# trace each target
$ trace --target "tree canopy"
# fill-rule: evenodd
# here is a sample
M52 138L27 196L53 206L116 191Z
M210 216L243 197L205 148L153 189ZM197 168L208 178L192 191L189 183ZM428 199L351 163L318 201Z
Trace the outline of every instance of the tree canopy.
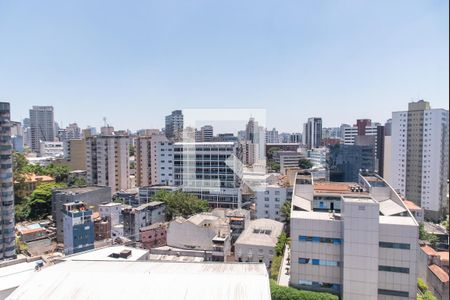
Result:
M198 197L192 194L187 193L180 191L171 192L165 191L160 191L155 194L155 196L151 199L155 201L160 201L166 204L166 208L165 212L166 214L166 220L168 221L172 220L175 216L181 216L186 218L192 215L197 213L206 212L210 209L207 201L199 199Z
M290 287L279 286L275 281L271 279L270 281L271 299L274 300L339 300L338 296L328 293L300 290Z
M313 166L313 164L309 159L303 158L299 160L299 167L302 169L311 169Z

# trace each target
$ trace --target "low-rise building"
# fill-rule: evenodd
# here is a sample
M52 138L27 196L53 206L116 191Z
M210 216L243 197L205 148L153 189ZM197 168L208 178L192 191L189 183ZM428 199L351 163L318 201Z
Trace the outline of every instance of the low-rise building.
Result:
M64 149L63 142L42 141L40 141L40 148L39 155L42 157L52 157L63 158L64 156Z
M221 218L227 219L230 227L231 235L231 244L233 245L242 232L249 226L250 222L250 211L245 209L229 209L215 208L211 213Z
M417 277L422 278L430 290L439 300L448 299L449 293L449 286L448 263L448 251L442 252L436 252L433 248L426 244L422 244L419 249L417 264Z
M64 251L66 255L86 251L94 248L94 225L92 215L92 210L87 207L85 203L81 202L64 203L63 210L64 240Z
M211 257L211 260L216 261L226 261L231 252L230 226L226 220L210 213L202 213L193 216L187 219L179 217L169 223L167 231L167 245L171 247L202 252Z
M164 246L167 245L167 229L168 223L156 223L139 229L140 235L140 240L144 248L147 249Z
M17 190L19 190L19 197L25 197L31 195L32 192L40 185L46 183L53 183L56 181L53 177L45 175L39 175L31 173L26 173L28 174L24 174L24 178L23 182L21 182L15 181L14 184ZM20 188L18 188L18 185L20 185Z
M134 241L139 239L139 229L156 223L165 222L165 206L163 202L153 201L139 206L135 208L131 207L126 207L122 209L123 220L124 230L124 236Z
M409 210L412 214L416 220L416 221L420 223L424 221L424 209L419 206L413 202L405 199L403 201L405 205Z
M56 237L58 242L62 242L64 234L63 233L64 226L63 225L63 205L66 203L81 201L94 210L92 211L98 211L98 207L103 203L107 203L111 201L111 188L107 187L87 186L89 187L79 187L56 189L52 191L52 216L56 223L57 228Z
M94 211L93 215L94 225L94 235L95 241L100 241L111 238L111 224L108 218L104 217L101 217L99 213Z
M250 222L249 227L240 235L235 244L235 260L241 262L263 262L267 267L271 266L273 256L275 255L275 247L278 241L278 238L282 232L284 227L283 223L269 219L258 219Z

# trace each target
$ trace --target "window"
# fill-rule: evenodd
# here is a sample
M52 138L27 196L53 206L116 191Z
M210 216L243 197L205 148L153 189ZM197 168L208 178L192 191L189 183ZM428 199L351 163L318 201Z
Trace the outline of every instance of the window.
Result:
M378 289L378 294L383 295L395 296L402 297L409 297L409 293L404 291L389 290L385 289Z
M409 268L400 267L390 266L384 266L380 265L379 267L379 271L394 272L398 273L402 273L409 274Z
M410 248L410 244L400 243L383 242L379 242L379 247L384 248L401 249L409 250Z

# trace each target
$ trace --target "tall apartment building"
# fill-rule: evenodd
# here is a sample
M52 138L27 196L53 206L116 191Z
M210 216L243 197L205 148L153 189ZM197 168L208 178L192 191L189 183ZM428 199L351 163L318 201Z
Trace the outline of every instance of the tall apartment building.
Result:
M184 191L193 193L206 200L214 207L233 208L240 208L241 196L239 188L240 184L238 177L230 167L225 162L235 154L237 150L235 144L230 142L213 142L209 143L174 143L174 182L176 186L181 186ZM239 171L239 167L236 161L235 169Z
M78 126L77 123L71 123L64 129L60 129L58 133L58 137L59 141L64 142L68 140L75 139L81 139L81 130Z
M320 118L309 118L307 122L307 123L304 124L303 131L303 142L307 147L309 149L315 148L319 148L321 146L322 138L322 119Z
M175 110L169 115L165 117L165 133L167 138L173 140L181 141L183 133L184 123L184 118L181 110Z
M267 130L266 129L265 136L266 143L279 143L280 141L278 132L274 127L271 131Z
M92 210L87 207L83 202L73 202L64 204L62 214L63 212L64 236L64 251L66 255L94 249L94 224L92 214Z
M139 187L153 185L174 185L173 156L173 143L168 140L163 134L154 134L149 136L140 136L136 138L136 185Z
M353 126L344 127L343 130L343 140L345 145L353 145L355 144L355 140L357 136L377 136L378 131L377 130L378 126L381 126L377 123L372 123L371 120L367 119L358 119L356 124Z
M11 132L10 109L10 104L5 102L0 102L0 196L0 260L8 258L14 258L16 254L15 249L15 230L14 197L13 175L12 168L12 155Z
M29 110L30 122L31 147L34 152L39 153L40 149L40 141L46 141L53 142L55 139L55 132L54 111L52 106L33 106L33 108Z
M373 174L361 175L358 183L315 182L309 174L296 174L291 211L291 250L290 285L300 288L330 292L340 295L342 299L416 299L417 287L417 278L416 271L418 243L418 224L395 190L379 176Z
M86 158L87 180L89 185L107 186L111 187L113 193L117 191L129 189L129 177L130 173L129 166L129 137L122 135L97 135L95 136L86 137Z
M199 132L199 140L196 139L197 142L212 142L214 137L213 126L209 125L204 125L206 126L202 126Z
M429 102L421 100L417 102L409 102L408 111L392 112L392 131L391 184L397 189L408 199L425 209L427 217L435 219L439 218L442 210L446 205L447 184L449 163L449 117L448 110L440 109L432 109Z

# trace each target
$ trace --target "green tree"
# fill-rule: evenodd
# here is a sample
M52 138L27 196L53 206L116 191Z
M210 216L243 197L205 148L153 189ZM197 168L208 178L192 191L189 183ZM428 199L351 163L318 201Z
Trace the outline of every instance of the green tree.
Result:
M275 281L271 279L270 281L271 299L274 300L339 300L338 296L328 293L300 290L290 287L279 286Z
M171 192L164 191L160 191L151 199L155 201L160 201L165 203L166 207L165 212L167 221L173 220L172 219L177 216L181 216L186 218L194 214L203 212L207 212L209 208L208 202L200 199L195 195L179 191Z
M299 160L299 164L298 164L301 169L311 169L313 166L313 164L309 159L303 158Z
M70 178L69 178L68 182L68 186L73 187L82 187L87 185L87 182L85 178L83 177L79 177L75 176Z
M19 221L26 220L35 220L43 218L51 214L51 210L52 190L56 188L62 188L67 186L63 183L43 183L36 188L29 197L26 197L24 202L19 205L18 210L16 210L16 217Z
M424 241L428 241L431 245L434 249L435 248L439 240L439 239L435 234L429 233L426 231L423 223L420 223L419 226L419 239Z
M281 209L281 216L283 217L285 225L285 228L287 236L290 236L290 223L291 205L291 201L285 201L282 206Z
M130 158L131 156L135 156L136 151L136 147L130 144L129 147L129 154Z

